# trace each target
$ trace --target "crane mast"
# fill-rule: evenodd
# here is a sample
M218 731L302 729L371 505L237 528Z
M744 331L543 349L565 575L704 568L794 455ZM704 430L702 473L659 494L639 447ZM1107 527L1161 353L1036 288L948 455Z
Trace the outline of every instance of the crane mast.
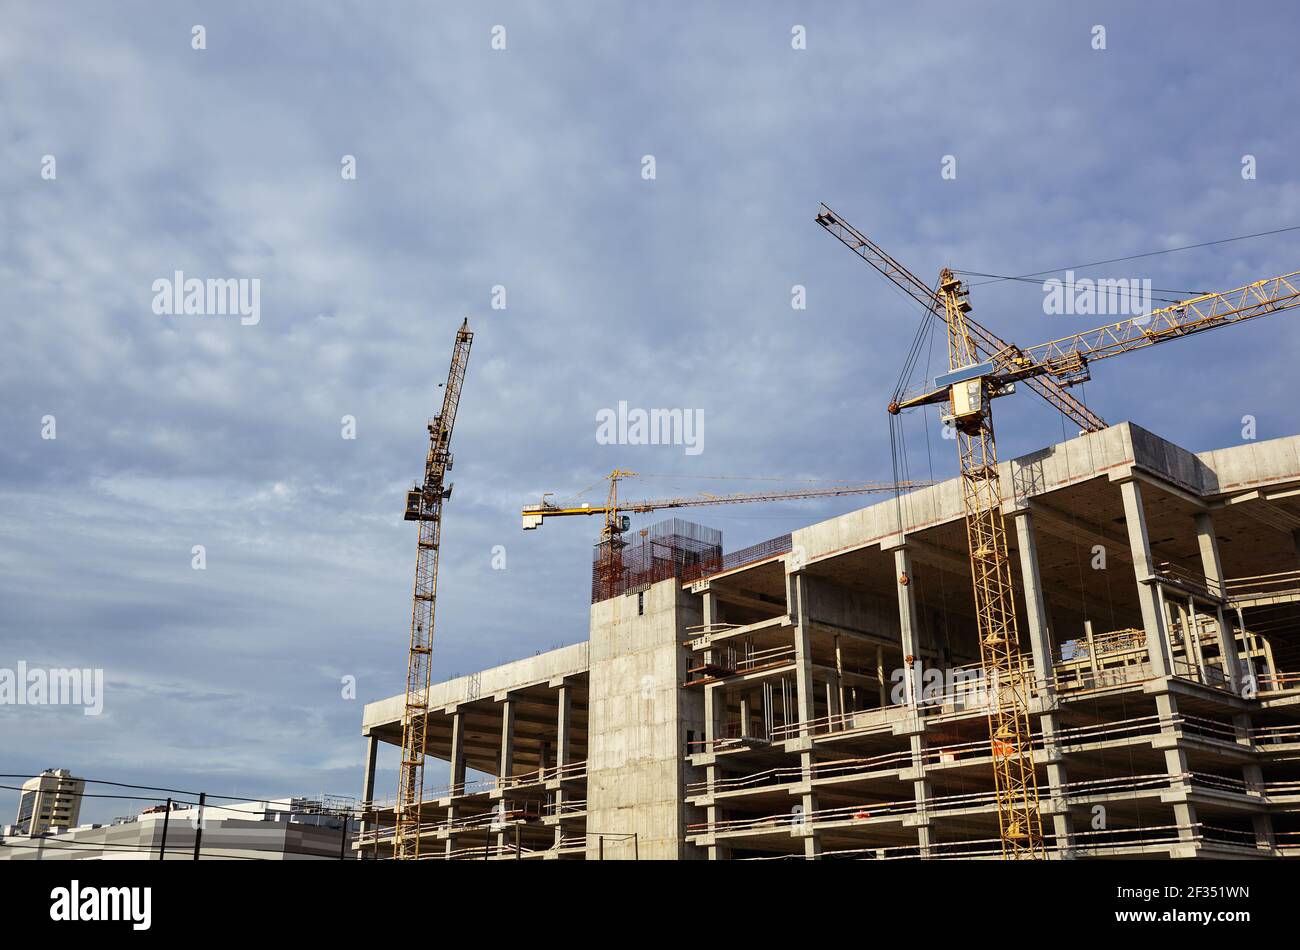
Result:
M466 318L457 332L440 412L428 423L429 441L423 482L407 492L404 520L417 521L419 525L405 699L394 855L398 860L419 858L428 707L443 503L451 495L451 486L444 486L446 473L453 467L450 444L473 337Z
M1011 568L1007 542L990 399L984 380L978 378L968 385L956 384L951 389L950 413L957 439L980 653L988 704L990 743L1003 856L1007 858L1043 858L1042 826L1029 720L1030 682L1020 651ZM976 347L968 331L969 293L946 267L941 273L939 293L944 306L948 334L950 374L978 363Z

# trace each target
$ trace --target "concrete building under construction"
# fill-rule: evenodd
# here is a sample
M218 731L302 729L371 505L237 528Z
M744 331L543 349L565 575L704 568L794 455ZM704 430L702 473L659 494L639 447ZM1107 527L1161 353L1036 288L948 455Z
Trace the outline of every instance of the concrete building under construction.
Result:
M720 535L680 521L648 533L613 589L594 589L589 640L432 686L426 736L427 755L450 763L450 787L426 790L421 809L421 857L516 859L977 858L1001 854L985 687L981 677L961 483L955 479L809 526L755 548L722 556ZM1032 681L1032 746L1046 853L1050 858L1195 857L1266 858L1300 851L1300 435L1194 454L1131 424L1121 424L1000 464L1023 651ZM392 852L394 805L373 787L378 744L402 745L404 696L365 706L367 822L354 847L383 858Z

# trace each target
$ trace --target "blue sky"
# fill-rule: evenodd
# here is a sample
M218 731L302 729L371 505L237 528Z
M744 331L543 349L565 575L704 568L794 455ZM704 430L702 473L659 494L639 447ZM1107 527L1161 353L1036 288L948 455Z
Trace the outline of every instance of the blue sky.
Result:
M628 489L643 496L719 489L686 476L730 474L886 480L892 471L885 411L919 316L896 291L812 222L823 200L931 283L941 266L1018 275L1300 224L1293 107L1295 10L1284 4L905 4L283 3L13 4L0 37L0 605L0 665L103 667L106 710L0 707L0 772L25 773L56 765L90 777L251 796L360 791L362 703L399 692L403 682L415 533L400 517L404 490L417 475L456 326L468 315L476 335L454 446L456 491L447 515L434 672L439 679L585 638L592 523L560 523L523 535L517 509L546 491L573 492L615 466L674 475ZM1264 439L1298 431L1292 384L1300 329L1280 316L1099 365L1086 401L1110 421L1129 419L1196 451L1238 443L1247 413ZM1156 288L1216 290L1300 268L1294 233L1080 271L1089 276L1149 278ZM260 280L262 320L154 314L152 282L175 273ZM973 288L975 316L1000 335L1030 345L1104 320L1044 315L1039 286L997 281ZM596 412L618 404L702 410L705 450L597 444ZM735 549L854 507L846 500L697 512ZM1061 419L1025 394L997 404L1004 456L1061 439ZM953 445L920 415L907 419L913 476L953 474ZM103 801L85 812L98 820L133 808ZM793 285L807 287L807 310L791 309ZM193 545L205 545L207 570L191 570ZM491 569L492 546L505 545L507 570ZM342 416L357 418L357 439L340 438ZM493 286L507 287L507 309L490 308ZM341 677L356 676L357 699L341 698ZM340 176L342 156L356 156L356 180ZM41 439L43 416L57 418L57 439ZM206 27L206 50L191 48L193 25ZM791 49L794 25L806 27L807 49ZM1242 179L1242 156L1255 155L1257 178ZM9 792L0 794L0 823L16 809ZM506 50L490 48L496 24L506 27ZM956 157L957 178L941 178L943 156ZM1106 50L1091 48L1096 24L1106 26ZM642 156L655 156L656 178L642 178ZM390 756L379 793L396 784Z

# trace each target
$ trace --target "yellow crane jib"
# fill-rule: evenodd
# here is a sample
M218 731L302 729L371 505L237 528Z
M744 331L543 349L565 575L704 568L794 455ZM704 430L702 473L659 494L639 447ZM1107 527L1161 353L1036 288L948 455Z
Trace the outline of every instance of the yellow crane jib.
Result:
M549 495L544 496L540 504L522 506L521 510L523 530L532 530L541 526L546 518L601 515L606 519L605 538L627 531L630 527L630 519L625 512L642 513L675 508L715 506L743 503L824 498L903 491L926 487L934 483L927 481L880 482L852 484L835 484L829 487L717 495L704 493L697 496L621 501L617 498L616 483L637 473L616 470L605 478L611 482L609 496L604 504L576 504L571 502L560 504L548 501Z
M978 362L977 356L983 359L997 359L999 355L1014 352L1016 348L1001 339L968 315L971 309L966 292L950 271L944 280L952 280L947 292L942 285L937 293L903 265L823 203L815 219L819 225L923 307L927 320L931 315L945 322L950 320L946 296L955 291L957 311L962 317L961 333L971 348L970 359L962 361L962 365ZM1075 398L1067 389L1067 384L1049 374L1027 378L1027 387L1078 425L1081 431L1098 431L1106 427L1106 421Z

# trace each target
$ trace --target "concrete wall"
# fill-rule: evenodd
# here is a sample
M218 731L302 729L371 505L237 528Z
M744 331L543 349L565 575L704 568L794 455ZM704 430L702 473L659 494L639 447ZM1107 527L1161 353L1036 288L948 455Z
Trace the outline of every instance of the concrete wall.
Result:
M633 841L613 836L636 834L639 859L675 859L694 856L684 843L684 798L686 729L703 734L703 700L700 691L680 689L686 674L686 653L680 644L688 637L687 628L702 623L700 599L679 588L677 580L666 580L644 590L644 613L638 614L638 594L623 595L591 606L588 753L588 859L599 857L599 835L605 835L604 858L633 858Z
M839 626L851 630L865 632L884 639L891 645L898 644L901 636L897 603L887 598L852 590L824 578L814 576L807 579L808 615L813 624L821 623L832 627Z

